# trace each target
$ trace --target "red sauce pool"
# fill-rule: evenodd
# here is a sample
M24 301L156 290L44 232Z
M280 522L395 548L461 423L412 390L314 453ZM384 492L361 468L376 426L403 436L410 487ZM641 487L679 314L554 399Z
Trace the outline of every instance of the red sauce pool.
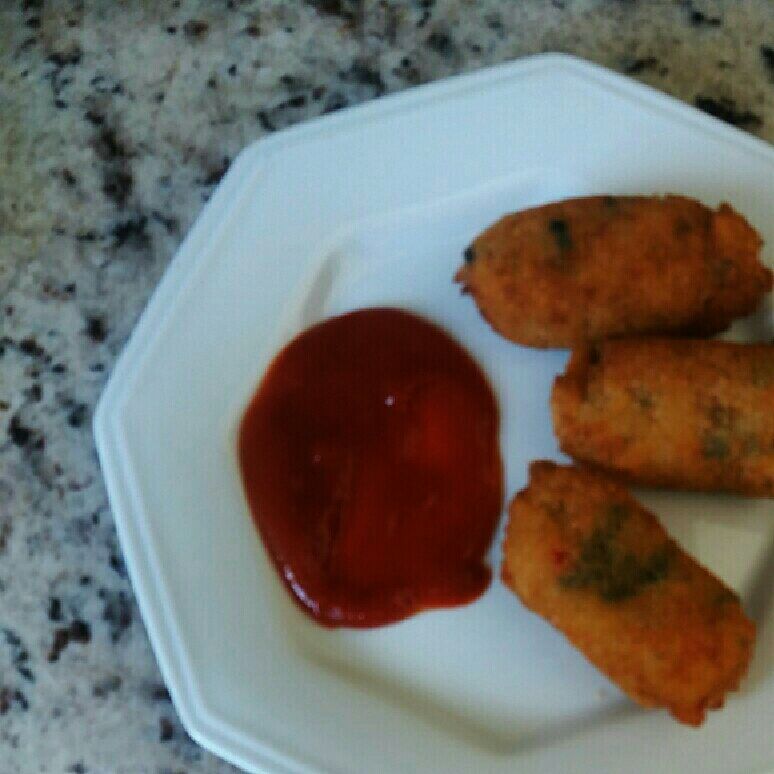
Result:
M238 445L242 477L252 514L277 571L298 604L319 623L329 626L371 627L398 621L424 609L457 605L473 601L487 588L492 574L485 561L502 505L502 467L499 453L497 404L485 377L470 356L437 326L396 308L358 310L320 323L293 339L274 360L242 419Z

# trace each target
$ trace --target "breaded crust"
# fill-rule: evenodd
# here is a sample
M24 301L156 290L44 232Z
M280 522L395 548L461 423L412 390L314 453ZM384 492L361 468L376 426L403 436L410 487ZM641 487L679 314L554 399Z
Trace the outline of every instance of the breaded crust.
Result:
M503 579L527 607L545 618L633 700L646 707L664 707L681 723L701 725L707 710L721 708L727 692L736 689L748 666L755 639L755 626L745 615L735 594L671 540L654 515L640 506L624 487L598 474L545 461L531 464L529 486L517 494L510 506L510 517L504 544Z
M577 460L611 471L626 481L639 485L707 491L727 491L752 496L774 497L774 346L740 344L716 341L643 338L605 341L596 347L575 349L565 373L555 380L551 401L554 429L562 450Z
M687 335L710 335L726 329L733 319L751 313L772 286L772 273L757 259L762 240L748 222L725 203L716 212L696 201L682 196L648 197L595 196L557 202L508 215L481 233L465 252L465 263L454 277L473 297L483 317L501 334L514 342L537 347L570 347L582 342L629 334L680 333Z

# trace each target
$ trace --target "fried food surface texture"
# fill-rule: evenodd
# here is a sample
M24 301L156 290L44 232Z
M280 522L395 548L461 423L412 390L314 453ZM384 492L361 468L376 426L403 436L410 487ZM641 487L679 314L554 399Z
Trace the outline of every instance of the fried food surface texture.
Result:
M527 607L548 620L597 667L635 701L646 707L663 707L684 724L701 725L708 710L722 707L726 692L736 689L748 666L754 644L755 626L745 615L735 593L683 551L667 534L654 515L640 506L624 487L596 473L542 461L531 464L529 485L513 499L504 547L503 579Z
M725 329L735 318L752 313L772 284L772 273L757 259L762 242L754 228L730 206L724 203L715 211L687 197L670 195L663 197L629 197L597 196L561 201L507 215L480 234L465 252L465 262L454 277L473 297L482 315L498 332L514 342L537 347L570 347L583 342L630 334L680 333L686 335L712 335Z
M774 497L774 345L747 345L717 341L662 339L610 340L597 346L575 349L565 373L556 379L551 398L554 429L562 450L575 459L605 469L630 482L639 485L705 491L728 491L750 496Z

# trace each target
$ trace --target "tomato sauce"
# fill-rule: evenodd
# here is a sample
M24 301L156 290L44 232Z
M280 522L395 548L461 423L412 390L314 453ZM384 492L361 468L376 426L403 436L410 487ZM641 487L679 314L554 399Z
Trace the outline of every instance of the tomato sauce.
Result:
M503 491L496 401L483 374L468 354L438 327L408 312L387 308L358 310L323 322L298 335L274 359L241 421L238 447L243 483L254 520L278 573L297 603L318 622L327 626L372 627L401 620L424 609L453 606L473 601L487 588L492 574L485 560L501 511Z

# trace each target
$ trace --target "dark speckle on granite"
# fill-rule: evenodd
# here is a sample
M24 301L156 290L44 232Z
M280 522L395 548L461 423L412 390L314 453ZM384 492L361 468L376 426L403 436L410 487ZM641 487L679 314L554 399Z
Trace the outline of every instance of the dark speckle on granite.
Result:
M33 382L29 388L24 389L24 395L27 400L31 402L39 402L42 397L42 388L39 382Z
M452 54L454 50L454 44L450 36L446 32L438 31L434 31L427 38L426 43L429 48L442 56L448 56Z
M109 564L112 569L121 577L126 578L126 570L125 565L122 558L116 551L110 553L109 560Z
M120 689L122 685L122 679L118 674L113 674L94 684L92 690L92 695L96 698L104 698Z
M363 59L355 59L352 64L347 70L340 74L342 80L361 84L372 88L374 96L379 96L385 92L386 87L379 70Z
M499 31L503 29L503 25L501 17L499 13L491 13L485 16L486 25L489 29L495 31Z
M105 323L104 318L97 316L88 316L86 322L85 335L95 343L101 343L107 338L107 329Z
M174 727L171 721L165 717L159 719L159 741L163 743L172 740L174 736Z
M546 2L443 0L304 0L136 3L25 0L0 4L0 352L2 375L0 403L0 773L107 772L121 766L139 774L225 774L235 769L203 752L185 735L159 674L134 601L100 474L89 426L96 402L120 351L170 259L229 164L246 145L270 132L419 84L542 51L558 50L579 55L653 85L770 141L774 140L774 55L770 0L722 3L718 0L553 0ZM57 638L57 659L47 661Z
M132 192L134 183L129 159L130 155L123 140L118 133L118 128L114 125L108 124L105 116L99 115L92 111L86 111L85 116L87 121L98 129L92 141L92 146L98 158L102 163L102 169L103 179L102 190L108 199L114 202L119 208L123 208Z
M53 622L58 622L62 620L62 607L61 600L57 597L51 597L49 601L48 610L48 619Z
M179 233L179 222L177 218L171 216L167 216L157 210L153 210L151 213L152 218L163 225L166 230L169 234L175 234Z
M30 652L18 634L8 628L3 628L2 632L4 636L5 644L10 652L10 661L17 674L25 681L31 683L35 681L35 677L33 672L29 665Z
M340 91L335 91L330 93L325 103L324 113L332 113L347 107L349 103L344 95Z
M29 703L24 693L19 689L12 689L7 686L2 686L0 689L0 716L4 715L14 709L25 711L29 709Z
M38 344L34 337L28 337L19 341L18 348L21 353L33 357L40 357L45 355L45 349Z
M267 132L272 132L276 131L276 127L269 116L268 112L265 110L259 110L256 115L259 123L263 130Z
M80 428L83 424L87 416L88 410L86 404L81 403L74 406L68 415L67 420L68 425L73 428Z
M685 11L687 20L694 28L711 27L720 27L722 24L722 18L718 16L707 14L700 8L696 8L696 3L692 0L682 0L682 5Z
M773 77L774 75L774 46L766 45L760 45L760 53L764 64Z
M357 0L307 0L308 4L317 10L320 14L330 16L338 17L345 21L351 21L355 18L359 4Z
M30 428L26 427L22 424L18 414L14 414L11 418L8 427L8 434L13 444L19 447L23 447L27 445L31 438L33 432Z
M715 98L702 95L697 95L694 100L694 104L700 109L715 117L733 125L744 128L758 128L763 124L762 117L749 110L738 108L735 101L727 98Z
M719 17L709 17L702 12L697 10L691 10L689 17L691 24L698 27L704 26L715 27L721 26L723 20Z
M84 118L90 123L95 126L102 126L105 121L104 116L101 115L92 110L87 110L84 114ZM115 142L113 139L113 143Z
M150 245L150 236L147 230L147 226L148 220L146 215L135 215L135 216L119 222L115 226L112 231L114 242L114 247L119 248L125 245L128 245L138 250L146 250Z
M171 702L171 697L167 688L163 684L158 684L151 687L150 694L151 699L155 702Z
M228 156L225 156L220 162L210 166L202 178L197 179L197 183L206 186L211 186L215 185L220 181L227 171L230 165L230 160Z
M209 30L209 24L203 20L195 19L191 19L184 23L183 29L186 36L190 39L200 41L206 36Z
M109 199L113 200L119 208L123 207L132 192L134 180L130 170L126 167L122 165L111 165L105 167L104 172L103 191Z
M117 642L132 624L133 617L131 601L127 594L122 590L114 592L101 588L100 593L104 603L102 615L102 619L109 625L110 637L113 642Z
M3 516L0 516L0 556L2 556L6 551L13 529L12 524L7 515Z
M420 15L416 23L416 28L422 28L430 21L432 14L432 9L435 3L435 0L419 0L418 4L421 11Z
M648 56L646 57L642 57L631 60L624 66L624 73L631 75L637 75L649 70L655 70L658 66L659 62L657 58L653 56Z
M86 644L90 642L91 638L90 626L80 619L74 619L68 627L62 627L55 629L52 643L47 656L47 660L51 663L58 661L63 651L72 643Z
M51 63L57 68L62 68L79 64L81 60L82 52L79 46L72 46L69 50L63 51L57 51L51 54L47 57L47 61Z

